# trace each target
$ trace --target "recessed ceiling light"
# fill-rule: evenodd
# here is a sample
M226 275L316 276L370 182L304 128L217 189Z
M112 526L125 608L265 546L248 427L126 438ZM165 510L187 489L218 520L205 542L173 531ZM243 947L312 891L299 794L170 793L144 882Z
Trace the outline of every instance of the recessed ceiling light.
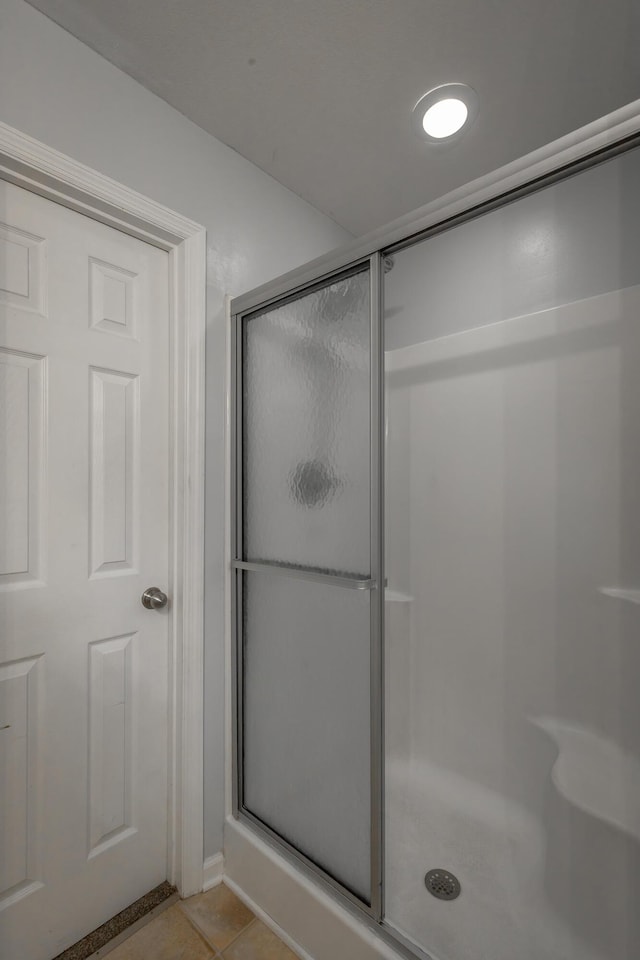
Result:
M472 88L464 84L444 84L429 91L420 98L413 110L413 123L415 132L422 138L434 142L448 142L460 135L462 131L475 117L478 111L477 96Z
M426 110L422 122L424 131L429 135L437 139L443 139L451 136L461 129L467 119L468 109L462 100L455 98L448 98L436 102Z

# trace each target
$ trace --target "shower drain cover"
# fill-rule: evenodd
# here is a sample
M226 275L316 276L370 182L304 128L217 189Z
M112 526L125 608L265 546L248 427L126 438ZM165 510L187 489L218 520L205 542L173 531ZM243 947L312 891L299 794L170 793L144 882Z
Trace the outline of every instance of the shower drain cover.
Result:
M454 875L444 869L438 868L427 872L424 879L427 890L435 897L442 900L454 900L460 895L461 889L460 883Z

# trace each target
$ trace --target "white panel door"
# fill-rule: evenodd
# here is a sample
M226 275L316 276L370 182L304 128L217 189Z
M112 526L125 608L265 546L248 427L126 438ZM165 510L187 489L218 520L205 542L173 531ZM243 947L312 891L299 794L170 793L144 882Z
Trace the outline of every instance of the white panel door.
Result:
M144 610L139 597L147 586L168 587L168 254L12 185L0 181L0 959L5 960L49 960L167 877L168 610Z

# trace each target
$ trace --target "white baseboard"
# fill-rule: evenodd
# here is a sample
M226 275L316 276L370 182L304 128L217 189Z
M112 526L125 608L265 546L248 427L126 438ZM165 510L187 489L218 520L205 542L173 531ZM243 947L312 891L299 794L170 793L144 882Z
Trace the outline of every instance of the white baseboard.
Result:
M221 882L223 878L224 868L224 857L222 853L218 853L205 859L203 866L203 891L207 891Z
M360 921L245 826L231 817L225 822L224 882L304 960L334 960L347 957L351 960L403 960L402 956L365 924Z

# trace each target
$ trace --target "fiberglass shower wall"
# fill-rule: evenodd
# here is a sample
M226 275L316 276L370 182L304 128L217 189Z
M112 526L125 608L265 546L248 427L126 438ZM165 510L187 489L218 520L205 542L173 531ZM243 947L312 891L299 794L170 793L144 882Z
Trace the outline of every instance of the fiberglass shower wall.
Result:
M635 960L640 954L640 385L640 151L636 149L396 253L385 284L386 454L386 922L439 960ZM447 904L431 897L423 880L431 868L444 868L460 879L461 895Z

